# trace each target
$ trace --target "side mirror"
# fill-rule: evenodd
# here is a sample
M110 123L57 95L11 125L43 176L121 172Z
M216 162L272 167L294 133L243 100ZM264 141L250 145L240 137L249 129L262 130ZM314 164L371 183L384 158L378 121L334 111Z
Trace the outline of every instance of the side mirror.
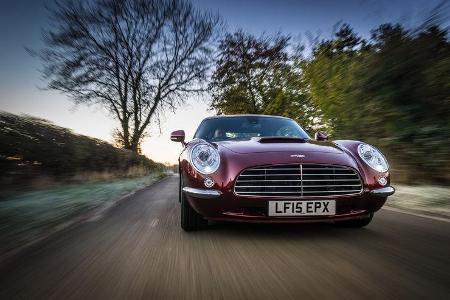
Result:
M328 140L328 136L325 132L321 132L319 131L315 133L315 140L320 141L326 141Z
M181 142L184 146L185 144L185 134L184 130L179 130L172 132L170 137L171 141L177 142Z

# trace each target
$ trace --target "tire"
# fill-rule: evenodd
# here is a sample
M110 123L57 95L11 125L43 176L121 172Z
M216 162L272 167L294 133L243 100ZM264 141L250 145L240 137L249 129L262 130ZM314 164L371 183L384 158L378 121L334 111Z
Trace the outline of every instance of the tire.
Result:
M179 174L179 189L178 198L178 202L181 203L182 197L182 192L183 194L182 189L182 176L180 171Z
M354 228L361 228L367 226L372 220L374 215L372 212L368 217L364 218L357 219L345 221L336 222L336 225L341 227Z
M207 227L208 221L206 220L192 208L186 198L186 197L182 191L183 184L183 180L181 178L180 183L180 187L181 209L181 228L185 231L193 231L203 229Z

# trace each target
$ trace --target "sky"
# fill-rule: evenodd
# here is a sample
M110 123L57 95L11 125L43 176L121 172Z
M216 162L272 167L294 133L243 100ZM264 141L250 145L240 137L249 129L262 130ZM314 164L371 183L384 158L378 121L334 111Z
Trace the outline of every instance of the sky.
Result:
M25 47L36 49L42 48L41 31L48 23L45 5L52 5L52 1L39 0L17 1L0 0L0 110L16 113L23 113L47 119L60 126L71 128L74 132L102 139L111 142L112 131L119 125L101 106L75 106L64 94L43 89L45 82L41 79L39 71L40 63L38 59L32 57L25 51ZM414 0L410 1L392 0L354 0L326 1L280 0L276 1L258 0L192 0L193 5L197 8L219 13L225 22L228 32L240 29L258 35L263 33L272 34L279 32L292 35L295 40L302 40L306 32L326 38L332 36L333 26L338 22L347 22L360 34L367 37L372 29L383 23L390 22L401 22L409 26L418 25L428 12L440 2L436 0ZM142 146L143 153L155 161L166 163L175 163L181 150L181 146L169 141L170 131L184 129L187 135L187 140L191 139L197 127L203 118L215 114L208 107L208 96L204 99L188 98L186 104L178 109L175 113L167 112L162 121L161 128L153 126Z

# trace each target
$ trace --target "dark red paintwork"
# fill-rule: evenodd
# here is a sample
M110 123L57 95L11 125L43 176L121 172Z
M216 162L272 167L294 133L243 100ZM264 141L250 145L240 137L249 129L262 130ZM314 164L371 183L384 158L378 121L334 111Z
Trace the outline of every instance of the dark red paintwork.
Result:
M211 175L203 175L197 172L190 163L189 157L192 146L199 142L205 142L200 140L194 140L186 144L179 158L180 174L183 178L184 186L201 189L205 189L204 179L209 176L216 183L210 188L223 192L220 197L212 199L202 199L186 195L187 199L192 207L201 215L207 219L245 222L274 223L284 223L317 222L339 220L345 220L365 217L381 208L385 202L387 197L381 197L370 194L371 190L382 187L377 180L380 176L385 176L388 182L386 186L390 185L389 172L380 173L372 169L359 159L357 148L361 142L349 140L323 141L313 141L294 143L260 143L254 140L242 141L227 141L210 143L217 148L220 154L221 162L219 169ZM265 213L269 200L282 200L282 197L237 196L234 192L234 183L237 177L243 170L251 167L278 164L290 164L293 163L303 163L339 165L353 168L358 171L363 182L363 192L358 195L324 196L308 196L298 197L297 200L318 199L331 199L336 200L336 216L291 217L268 217ZM304 154L305 158L291 157L292 154ZM243 207L254 208L246 212Z

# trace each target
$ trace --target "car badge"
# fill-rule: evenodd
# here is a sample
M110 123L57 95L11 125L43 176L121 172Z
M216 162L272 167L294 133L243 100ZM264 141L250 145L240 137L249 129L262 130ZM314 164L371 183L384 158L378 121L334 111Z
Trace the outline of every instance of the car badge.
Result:
M306 156L302 154L294 154L289 156L299 158L303 158Z

